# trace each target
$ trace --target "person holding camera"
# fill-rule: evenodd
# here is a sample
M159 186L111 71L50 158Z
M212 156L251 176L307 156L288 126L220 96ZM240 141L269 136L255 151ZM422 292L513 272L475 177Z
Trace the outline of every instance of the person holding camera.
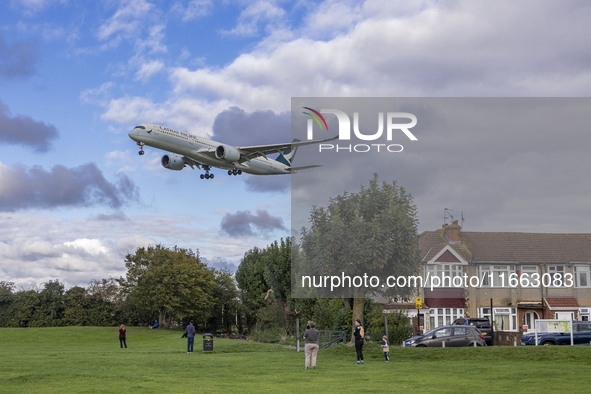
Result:
M309 321L307 324L306 330L304 334L305 344L305 365L304 369L307 370L311 364L313 371L316 367L317 354L319 347L319 332L315 328L315 324L313 321Z

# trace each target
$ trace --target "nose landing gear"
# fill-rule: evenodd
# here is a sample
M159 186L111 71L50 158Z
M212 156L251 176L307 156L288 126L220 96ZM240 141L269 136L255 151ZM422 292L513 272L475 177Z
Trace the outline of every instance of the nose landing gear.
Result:
M144 155L145 151L144 153L143 146L146 145L142 142L137 142L137 145L140 146L140 151L137 153L141 156L142 155Z

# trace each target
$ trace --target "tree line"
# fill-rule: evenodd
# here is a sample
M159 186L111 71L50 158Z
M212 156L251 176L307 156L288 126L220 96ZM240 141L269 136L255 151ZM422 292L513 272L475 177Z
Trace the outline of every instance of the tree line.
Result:
M17 290L13 282L0 282L0 327L102 326L126 325L152 325L156 319L162 327L186 324L190 319L200 323L201 328L215 332L230 332L242 329L242 312L232 272L212 269L201 261L197 252L179 247L167 248L161 245L146 247L138 248L134 254L128 254L125 259L127 272L125 277L116 279L112 278L92 281L87 287L75 286L66 290L64 285L57 280L47 281L39 289Z
M327 207L313 208L310 217L310 227L302 229L302 237L297 245L290 237L272 243L265 248L254 248L246 252L235 274L211 268L201 261L198 251L176 247L168 248L161 245L140 248L125 257L126 277L104 279L92 282L86 287L75 286L67 290L58 280L46 282L41 289L17 291L13 282L0 282L0 326L29 327L76 325L108 326L124 323L128 325L149 325L157 319L163 328L183 326L192 319L200 330L216 333L247 334L256 340L271 342L284 342L296 335L298 321L302 330L308 320L314 320L320 329L350 332L354 319L363 320L367 331L384 329L384 317L381 306L371 301L371 293L344 295L335 298L292 298L292 261L301 262L311 270L318 266L324 270L349 268L353 273L359 266L379 272L415 273L419 266L416 209L412 202L412 197L394 182L380 184L375 174L368 187L362 187L358 193L346 193L331 199ZM408 335L407 319L398 313L387 316L388 324L401 338ZM396 296L409 296L403 292Z

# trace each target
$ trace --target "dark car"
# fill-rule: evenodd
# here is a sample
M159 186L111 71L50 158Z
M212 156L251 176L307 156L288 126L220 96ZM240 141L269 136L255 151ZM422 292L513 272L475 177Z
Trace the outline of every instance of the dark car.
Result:
M492 345L493 339L493 331L492 326L488 318L459 318L452 323L455 325L468 325L475 326L483 335L488 346Z
M573 321L573 345L590 345L591 339L591 322L585 321ZM539 345L571 345L571 333L551 332L546 333L538 333L537 337ZM535 345L535 334L524 334L520 342L521 345Z
M410 338L403 342L402 347L449 347L475 346L487 346L483 336L477 328L473 326L459 325L454 325L452 326L444 326L436 328L421 336Z

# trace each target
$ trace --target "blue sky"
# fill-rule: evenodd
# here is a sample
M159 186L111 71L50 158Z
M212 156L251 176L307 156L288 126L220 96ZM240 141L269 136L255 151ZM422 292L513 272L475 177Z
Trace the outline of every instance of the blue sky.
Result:
M229 177L219 170L214 181L200 181L197 170L168 171L160 167L161 152L150 148L142 158L127 134L136 124L152 122L237 145L283 142L290 138L289 117L291 96L338 97L373 96L396 97L589 96L591 89L589 33L591 6L585 1L522 1L518 3L477 1L229 1L188 0L184 1L118 0L79 2L68 0L7 0L0 5L0 278L28 287L55 278L69 285L86 285L90 280L123 275L125 254L154 242L197 249L211 265L236 267L246 250L290 235L290 177ZM443 208L462 209L463 201L443 192L445 187L416 188L408 190L416 196L422 231L440 227ZM510 223L511 213L507 207L503 229L487 227L484 220L474 221L471 230L535 231L539 224ZM551 218L553 209L547 209L545 230L589 232L589 227ZM489 216L484 202L471 205L471 218ZM436 163L423 162L416 168L406 167L418 177ZM576 167L586 169L588 161Z

